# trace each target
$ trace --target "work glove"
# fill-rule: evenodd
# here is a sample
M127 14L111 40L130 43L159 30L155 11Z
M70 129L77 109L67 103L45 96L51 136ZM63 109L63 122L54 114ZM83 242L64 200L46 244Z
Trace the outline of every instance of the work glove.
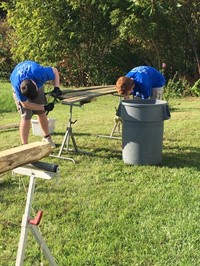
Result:
M54 103L48 103L48 104L44 106L45 111L47 111L48 112L53 110L54 108Z
M51 94L55 95L55 97L60 97L58 96L62 95L62 92L59 87L54 87L54 88L51 92Z

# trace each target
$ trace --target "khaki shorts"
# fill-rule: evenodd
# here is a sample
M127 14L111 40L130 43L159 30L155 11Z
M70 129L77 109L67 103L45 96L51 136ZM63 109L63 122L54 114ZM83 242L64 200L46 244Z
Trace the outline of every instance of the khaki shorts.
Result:
M157 88L153 88L152 90L152 94L150 98L151 99L155 99L162 100L163 88L164 87L161 87Z
M37 115L45 113L45 111L41 111L31 110L23 107L20 102L17 98L15 93L13 93L13 97L15 101L15 103L17 107L17 109L21 116L24 120L30 120L35 113ZM28 100L31 102L39 104L43 104L43 105L47 103L46 100L46 98L44 93L44 89L43 87L38 90L39 93L37 98L33 100Z

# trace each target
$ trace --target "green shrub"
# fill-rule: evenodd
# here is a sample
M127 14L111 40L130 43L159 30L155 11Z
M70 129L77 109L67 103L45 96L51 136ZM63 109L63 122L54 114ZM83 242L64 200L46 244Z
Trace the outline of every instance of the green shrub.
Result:
M0 113L9 112L17 111L16 110L16 106L12 95L12 91L11 86L8 82L0 81L0 90L1 94L0 101Z
M192 85L191 92L193 96L198 96L196 97L200 96L200 79L198 80L197 80L193 86Z
M172 79L169 79L167 84L164 89L164 97L167 101L170 98L180 98L188 96L198 96L194 94L191 90L190 84L185 77L178 77L178 73L176 71L176 73Z

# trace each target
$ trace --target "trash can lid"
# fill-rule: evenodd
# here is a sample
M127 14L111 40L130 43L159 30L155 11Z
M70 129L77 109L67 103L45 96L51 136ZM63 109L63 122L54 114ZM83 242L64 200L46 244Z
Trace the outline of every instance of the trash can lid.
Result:
M147 107L158 105L166 105L167 103L166 101L154 99L131 99L127 100L123 100L120 102L124 105L128 106L132 106Z

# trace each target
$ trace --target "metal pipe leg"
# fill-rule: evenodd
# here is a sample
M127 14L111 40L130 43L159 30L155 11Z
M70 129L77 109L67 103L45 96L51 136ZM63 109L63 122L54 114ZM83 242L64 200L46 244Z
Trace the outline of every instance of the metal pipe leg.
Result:
M32 224L30 228L37 242L41 248L46 258L51 266L57 266L57 264L48 247L37 227L38 226L33 225Z
M21 227L20 239L19 242L17 255L16 262L16 266L22 266L23 264L24 257L27 239L28 231L30 226L28 222L30 215L31 208L33 197L35 186L36 179L34 174L30 176L30 180L29 185L27 199L26 203L25 212L23 216Z

